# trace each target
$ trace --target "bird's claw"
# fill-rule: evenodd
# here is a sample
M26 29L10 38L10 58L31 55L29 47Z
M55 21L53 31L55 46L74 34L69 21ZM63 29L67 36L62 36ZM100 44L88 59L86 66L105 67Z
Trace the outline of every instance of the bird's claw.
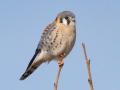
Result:
M64 61L62 60L61 59L58 63L58 66L61 67L64 65Z
M59 56L62 58L66 56L67 55L64 53Z

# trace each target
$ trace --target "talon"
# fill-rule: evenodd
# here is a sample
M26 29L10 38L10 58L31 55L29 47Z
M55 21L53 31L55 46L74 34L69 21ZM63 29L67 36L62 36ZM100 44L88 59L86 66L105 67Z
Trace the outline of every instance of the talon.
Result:
M59 56L63 58L64 57L65 57L66 54L64 53Z
M61 67L64 65L64 61L62 60L58 62L58 66Z
M63 55L65 56L67 54L64 53Z
M63 54L61 54L60 57L63 57Z

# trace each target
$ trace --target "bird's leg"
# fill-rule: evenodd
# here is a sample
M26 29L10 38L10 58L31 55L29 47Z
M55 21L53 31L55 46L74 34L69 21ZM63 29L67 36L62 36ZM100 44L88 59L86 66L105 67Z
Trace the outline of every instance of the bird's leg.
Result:
M66 53L60 55L60 61L58 63L59 68L58 73L56 79L56 83L54 83L54 90L57 90L58 82L61 70L64 64L63 57L66 55L64 54Z
M58 62L58 66L61 67L63 67L64 63L63 58L64 58L66 54L64 53L60 55L60 61Z
M61 59L58 63L59 68L60 67L63 67L64 63L63 59L62 61Z

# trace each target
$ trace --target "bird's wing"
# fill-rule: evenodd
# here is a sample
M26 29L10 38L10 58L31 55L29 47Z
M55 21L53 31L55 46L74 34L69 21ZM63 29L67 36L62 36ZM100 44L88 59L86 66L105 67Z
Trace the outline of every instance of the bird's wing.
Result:
M41 53L41 50L44 44L44 42L46 42L47 35L48 37L50 35L52 31L56 26L55 22L53 22L53 23L48 25L45 29L41 37L41 38L40 42L39 42L36 50L34 55L29 63L27 68L25 72L21 77L20 80L24 80L26 78L31 74L33 73L33 71L35 71L39 65L43 63L43 61L35 62L36 57ZM34 70L33 70L33 69L34 69Z
M48 34L51 34L51 32L54 28L55 26L55 22L53 22L53 23L48 25L43 32L41 38L40 42L39 42L36 50L34 55L28 65L27 69L26 70L30 67L33 62L38 54L40 54L41 50L43 46L43 44L46 40L46 36L47 38Z
M36 49L35 53L31 60L30 61L26 70L30 67L33 62L38 54L39 53L41 52L41 49Z

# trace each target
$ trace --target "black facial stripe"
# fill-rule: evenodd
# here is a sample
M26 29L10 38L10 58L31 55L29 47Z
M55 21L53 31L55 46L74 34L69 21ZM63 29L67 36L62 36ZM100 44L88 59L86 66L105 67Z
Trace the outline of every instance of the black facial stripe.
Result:
M60 23L63 23L63 21L61 17L60 19Z
M70 21L67 17L65 18L67 22L67 25L71 24L70 23ZM61 17L60 19L60 23L63 23L63 19Z
M70 24L70 20L68 18L67 20L67 24L69 25Z

